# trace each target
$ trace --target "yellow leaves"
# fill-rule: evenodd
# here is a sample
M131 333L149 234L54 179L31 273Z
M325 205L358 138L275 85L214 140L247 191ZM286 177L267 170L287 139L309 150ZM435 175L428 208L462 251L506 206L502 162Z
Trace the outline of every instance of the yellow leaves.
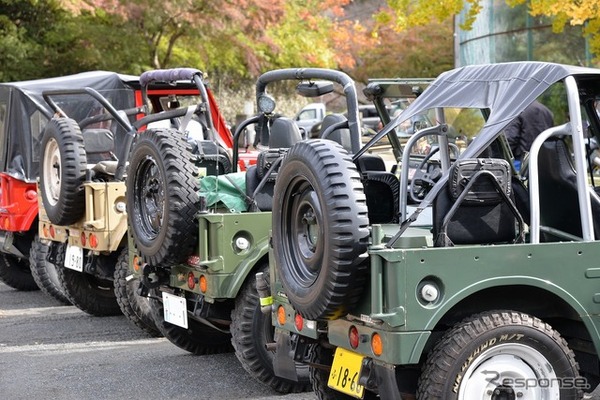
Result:
M411 27L427 25L432 22L442 22L461 12L461 11L466 4L468 8L466 17L465 28L470 28L481 8L480 0L388 0L388 5L393 12L393 15L385 11L382 11L376 15L376 20L379 24L388 23L393 18L395 22L395 29L399 32Z
M591 19L600 17L600 0L530 0L530 13L535 16L547 16L552 17L557 24L561 24L569 23L572 25L582 25ZM509 5L523 4L527 0L506 0Z

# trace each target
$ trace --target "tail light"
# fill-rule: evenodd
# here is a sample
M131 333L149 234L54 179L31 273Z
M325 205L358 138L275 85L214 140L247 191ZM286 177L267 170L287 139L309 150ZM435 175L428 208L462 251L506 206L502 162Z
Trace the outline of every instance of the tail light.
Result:
M381 356L383 352L383 345L381 337L378 333L374 333L371 338L371 347L374 355L379 356Z
M359 334L358 330L355 326L351 326L348 333L350 346L354 349L358 348L359 342Z
M302 330L304 325L304 321L301 315L297 313L295 316L295 326L298 331L300 331Z

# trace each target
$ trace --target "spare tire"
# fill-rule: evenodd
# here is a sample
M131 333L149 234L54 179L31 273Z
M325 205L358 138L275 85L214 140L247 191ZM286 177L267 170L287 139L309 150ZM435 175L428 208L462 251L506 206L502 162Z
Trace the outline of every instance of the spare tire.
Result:
M199 209L200 200L198 195L199 179L190 145L178 130L168 129L146 130L137 137L132 149L128 174L126 183L127 187L128 221L136 250L148 264L155 266L168 266L185 260L198 243L198 226L195 216Z
M41 144L42 152L42 160L40 164L40 187L43 205L49 219L52 223L60 225L69 225L75 223L85 214L84 189L83 184L85 180L87 162L83 138L79 125L73 120L69 118L52 118L45 127Z
M355 305L365 281L367 272L366 255L369 231L366 199L360 177L350 156L339 144L329 140L310 140L298 143L291 148L281 165L274 191L272 225L274 253L278 274L290 302L302 316L309 319L324 320L339 318L344 315Z

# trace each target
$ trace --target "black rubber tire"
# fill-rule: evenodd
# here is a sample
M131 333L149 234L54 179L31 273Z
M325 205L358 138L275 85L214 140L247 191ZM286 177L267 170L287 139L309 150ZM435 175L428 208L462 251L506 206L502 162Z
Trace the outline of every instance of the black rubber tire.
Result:
M355 166L347 152L338 144L329 140L309 140L295 144L285 157L278 174L274 192L272 223L273 237L280 239L273 241L274 254L278 273L290 302L303 317L314 320L325 320L338 318L346 314L357 302L365 282L367 273L366 254L369 233L366 200L361 181Z
M32 276L28 260L19 258L10 254L0 253L0 280L12 288L22 291L32 291L39 290L39 288Z
M88 314L96 316L109 316L120 315L121 311L114 292L113 282L107 280L98 278L87 273L75 271L64 267L64 263L65 251L57 251L56 261L58 277L65 294L72 304ZM98 256L94 262L106 262L116 264L116 255L111 254L107 256ZM87 256L84 256L84 263L87 263Z
M45 127L41 145L42 152L40 164L40 189L43 205L49 219L52 223L60 225L69 225L75 223L84 215L85 209L84 189L83 185L86 175L87 161L82 133L78 124L70 118L52 118Z
M572 384L580 377L574 355L563 338L551 326L536 318L523 313L512 311L490 311L473 316L458 324L443 335L429 355L418 384L417 399L428 400L446 400L457 399L458 393L464 383L469 381L469 367L476 367L483 357L486 364L486 378L489 371L499 373L491 363L494 359L494 350L500 346L504 346L501 356L512 356L520 361L525 349L535 349L546 361L539 364L539 368L547 371L551 366L559 379L570 379ZM560 390L560 400L580 399L583 395L583 388L567 388L564 384ZM522 351L511 352L506 346L518 346ZM486 397L484 392L476 398ZM488 379L494 379L493 375Z
M307 391L309 387L308 371L305 366L297 365L300 381L296 382L277 377L274 372L273 365L273 353L266 349L266 344L274 342L274 328L271 321L271 314L266 315L261 312L259 299L253 273L237 296L235 302L235 306L231 314L231 325L232 343L237 357L246 371L252 376L261 382L271 387L279 393L294 393ZM268 273L268 265L264 265L257 272Z
M319 344L314 344L309 347L308 354L311 365L319 365L316 367L309 366L310 381L314 392L319 400L350 400L356 398L337 391L328 386L328 381L330 372L330 368L325 369L319 366L332 366L335 350L323 347ZM373 400L378 397L375 393L365 390L363 400Z
M33 278L40 290L49 296L67 305L71 305L71 303L64 293L58 278L57 267L47 259L50 247L50 246L41 242L38 235L36 235L32 243L30 251L30 260L31 274Z
M122 249L116 264L114 276L114 287L116 298L122 312L128 319L132 323L153 337L157 337L162 336L155 323L152 314L150 301L148 298L139 296L136 292L139 286L139 280L133 276L129 269L129 258L128 247ZM131 276L129 280L127 278Z
M128 221L136 249L146 263L155 266L168 266L185 260L197 245L198 235L198 226L195 216L199 209L200 200L198 195L199 179L190 145L178 131L170 129L147 130L137 137L131 153L129 170L126 183L127 187Z
M195 355L207 355L212 354L227 353L232 351L231 335L221 332L190 318L188 320L188 330L164 321L164 313L162 301L162 295L159 290L154 289L150 291L151 297L152 314L158 329L167 339L180 348L189 352Z

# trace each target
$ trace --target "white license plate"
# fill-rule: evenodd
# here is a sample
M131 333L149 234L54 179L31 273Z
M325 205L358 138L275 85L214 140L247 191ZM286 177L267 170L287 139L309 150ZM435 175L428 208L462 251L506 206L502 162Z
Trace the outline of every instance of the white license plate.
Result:
M71 245L67 245L66 253L65 258L65 262L64 267L81 272L83 271L83 249L80 247Z
M176 296L168 293L162 292L163 305L164 311L164 320L170 323L181 327L187 329L188 325L186 299L182 297Z

